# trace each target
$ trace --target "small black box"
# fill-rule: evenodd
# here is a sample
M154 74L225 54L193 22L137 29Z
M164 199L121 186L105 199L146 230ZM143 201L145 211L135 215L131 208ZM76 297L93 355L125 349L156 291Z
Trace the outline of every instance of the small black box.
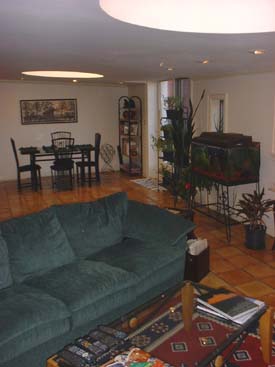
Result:
M206 249L202 251L199 255L191 255L187 250L186 254L185 271L184 279L186 280L190 280L196 282L198 282L209 273L209 247L206 248Z

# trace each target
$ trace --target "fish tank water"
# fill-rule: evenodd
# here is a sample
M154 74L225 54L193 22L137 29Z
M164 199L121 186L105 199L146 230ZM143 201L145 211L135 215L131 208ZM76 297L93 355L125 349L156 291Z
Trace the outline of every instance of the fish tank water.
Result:
M206 176L215 182L230 186L249 183L256 183L259 181L260 159L260 142L252 142L252 137L240 134L224 133L203 133L198 137L193 139L191 153L192 171L200 175Z

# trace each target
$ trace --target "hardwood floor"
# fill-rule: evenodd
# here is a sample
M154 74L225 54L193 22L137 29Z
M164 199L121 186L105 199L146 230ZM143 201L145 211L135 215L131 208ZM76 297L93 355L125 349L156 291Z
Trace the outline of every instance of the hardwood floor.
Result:
M243 227L239 225L232 227L232 242L228 244L223 226L211 219L196 212L194 220L197 226L195 232L198 237L207 238L210 248L210 267L211 271L201 282L211 286L223 286L249 296L260 298L270 305L275 306L275 252L271 251L273 238L267 236L267 250L256 251L247 249L243 244L244 240ZM91 186L77 187L72 191L56 192L52 191L50 178L43 178L43 191L36 192L26 189L19 193L16 188L16 181L0 182L0 221L38 211L51 205L82 201L91 201L119 191L126 191L129 198L146 203L153 204L163 207L173 206L173 200L167 192L156 192L142 187L132 182L130 178L118 173L107 173L101 175L101 183Z

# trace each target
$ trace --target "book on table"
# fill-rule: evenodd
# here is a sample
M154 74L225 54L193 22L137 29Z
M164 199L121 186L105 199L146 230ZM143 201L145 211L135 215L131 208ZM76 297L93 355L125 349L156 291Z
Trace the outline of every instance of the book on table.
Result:
M198 309L230 320L242 324L245 322L263 307L266 306L264 302L251 298L235 294L235 293L220 291L222 292L211 292L198 296L197 301L197 307Z

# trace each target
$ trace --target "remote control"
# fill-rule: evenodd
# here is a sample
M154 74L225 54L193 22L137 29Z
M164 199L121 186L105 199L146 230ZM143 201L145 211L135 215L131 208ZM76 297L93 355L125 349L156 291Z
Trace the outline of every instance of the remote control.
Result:
M102 354L109 350L108 346L107 345L102 343L99 341L91 341L89 338L89 336L83 336L85 337L76 339L76 344L86 349L90 352L97 356Z
M104 353L96 359L96 361L97 365L101 365L109 361L112 357L112 351L107 351L109 352Z
M100 330L93 330L89 333L89 337L102 343L106 345L110 348L121 343L121 340L116 338L113 336L109 335L104 332Z
M105 344L98 340L97 340L92 344L102 350L103 353L107 352L109 349L109 347Z
M89 364L94 364L95 362L95 355L89 352L84 349L81 348L76 345L72 344L68 345L63 349L65 349L78 356L83 359L83 360Z
M94 343L94 340L90 340L89 336L85 336L85 339L90 342L89 348L89 352L93 354L95 357L96 358L101 355L102 355L104 351L99 346ZM76 339L77 344L81 343L81 339L84 339L82 338ZM106 348L108 348L107 345ZM79 340L79 339L80 339L80 343Z
M60 357L65 360L64 361L68 363L72 366L77 367L89 367L92 365L87 364L82 358L77 355L70 352L71 351L65 350L63 349L62 351L58 352L59 357Z
M128 338L128 336L125 332L121 331L115 329L104 325L100 325L99 328L103 332L113 336L116 338L120 339L124 339Z

